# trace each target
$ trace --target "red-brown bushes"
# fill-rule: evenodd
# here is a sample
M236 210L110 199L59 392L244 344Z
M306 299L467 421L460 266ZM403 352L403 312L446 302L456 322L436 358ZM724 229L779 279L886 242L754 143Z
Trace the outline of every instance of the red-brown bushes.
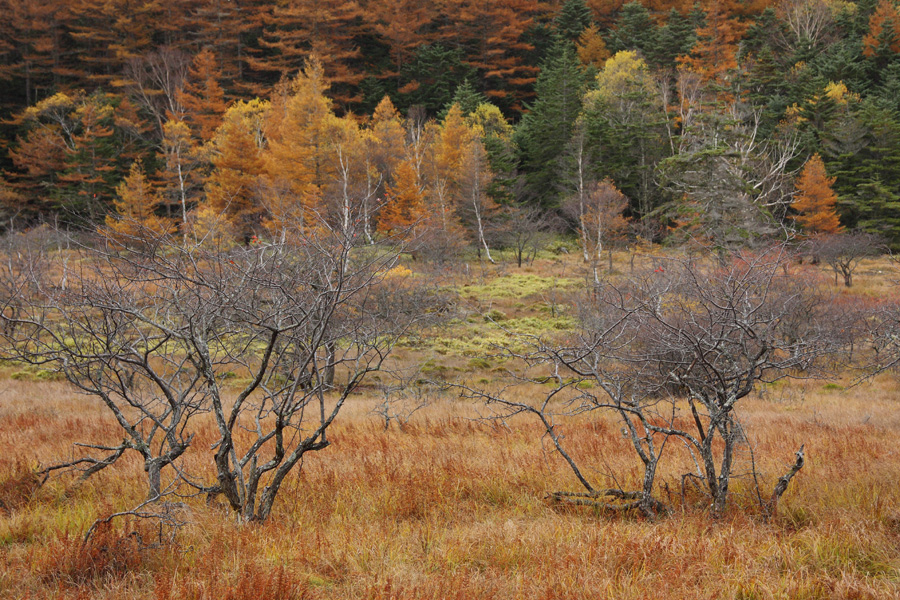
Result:
M0 512L7 514L25 505L32 499L42 483L41 479L37 472L23 461L19 460L8 470L0 475Z
M200 580L187 579L179 581L163 578L157 580L155 595L156 600L254 600L274 599L283 600L300 600L310 598L309 587L306 579L282 567L266 568L248 561L236 579L220 572L204 573L205 577Z
M117 579L147 568L146 564L150 554L161 551L158 546L150 544L156 533L150 524L145 522L125 520L120 530L111 523L102 523L96 527L89 539L84 542L81 537L65 536L60 540L56 549L48 554L41 569L47 582L57 582L64 585L80 586L109 579Z

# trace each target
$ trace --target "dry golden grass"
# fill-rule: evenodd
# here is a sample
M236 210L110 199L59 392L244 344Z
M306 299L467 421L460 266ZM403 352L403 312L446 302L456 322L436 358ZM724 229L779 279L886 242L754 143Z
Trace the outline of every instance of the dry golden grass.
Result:
M576 482L559 457L541 444L541 429L524 417L503 425L474 421L474 406L451 397L438 397L404 426L387 428L372 411L379 399L374 388L354 397L329 437L333 445L307 459L303 469L284 486L270 521L261 525L239 525L225 508L200 498L187 500L176 544L152 548L160 533L153 524L118 519L84 547L80 538L95 518L139 504L147 490L139 461L125 461L81 484L59 476L39 488L28 470L71 455L73 440L115 441L121 437L96 400L76 395L63 383L9 378L15 368L5 369L0 386L0 598L192 599L347 598L598 598L733 599L900 598L900 420L898 375L889 373L849 390L814 380L778 385L742 403L741 417L754 447L766 491L786 469L800 444L806 444L808 462L789 487L776 518L767 522L758 515L749 480L740 478L729 514L716 521L694 503L680 510L678 470L690 467L686 456L678 456L660 476L679 510L658 522L553 504L544 498L549 490L576 489ZM599 483L610 470L637 478L638 466L613 422L589 415L562 423L568 444ZM432 356L461 377L491 379L493 368L469 364L466 356L409 346L400 349L401 365ZM491 307L519 317L546 315L547 292L492 300ZM530 268L539 277L578 276L572 263L543 261ZM858 275L860 293L880 294L891 288ZM210 466L194 453L184 459L211 476ZM616 268L626 270L628 257L616 256ZM491 285L492 275L471 285Z

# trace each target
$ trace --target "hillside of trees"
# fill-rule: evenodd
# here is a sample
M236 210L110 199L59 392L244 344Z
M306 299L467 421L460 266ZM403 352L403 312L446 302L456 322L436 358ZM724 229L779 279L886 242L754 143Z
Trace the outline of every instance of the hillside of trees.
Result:
M413 228L422 254L446 258L468 244L491 260L491 248L509 246L555 219L581 233L585 257L619 238L694 240L721 250L747 246L793 229L804 235L860 230L900 244L900 11L891 0L677 1L541 0L262 1L0 0L0 132L0 200L5 230L45 221L122 233L136 221L159 231L205 232L226 221L232 242L246 243L277 230L285 220L318 218L345 232L360 222L368 240Z

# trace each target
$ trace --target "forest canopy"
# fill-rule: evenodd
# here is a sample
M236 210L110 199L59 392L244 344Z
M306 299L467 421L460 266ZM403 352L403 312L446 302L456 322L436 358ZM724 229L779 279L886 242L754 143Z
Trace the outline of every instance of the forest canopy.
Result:
M79 0L0 0L0 106L3 142L0 157L0 217L6 230L50 220L78 227L115 229L121 217L141 220L159 229L188 232L213 219L227 219L238 243L267 233L284 220L312 211L345 229L358 213L368 239L413 227L427 248L442 256L466 242L485 251L503 242L516 212L532 207L564 218L572 230L582 228L592 191L605 180L628 200L618 218L628 219L632 236L699 240L719 248L743 247L788 229L812 237L822 230L862 230L900 243L900 12L892 0L837 0L608 2L604 0L265 1L188 0L174 3Z

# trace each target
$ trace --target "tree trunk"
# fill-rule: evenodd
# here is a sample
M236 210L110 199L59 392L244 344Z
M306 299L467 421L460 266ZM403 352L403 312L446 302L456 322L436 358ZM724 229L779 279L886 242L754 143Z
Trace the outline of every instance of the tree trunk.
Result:
M326 355L326 363L323 376L323 383L326 388L332 388L334 384L335 374L335 369L334 365L336 352L334 340L325 343Z
M145 466L144 468L147 473L149 489L148 492L147 500L155 500L159 498L161 494L161 470L162 466L158 459L145 460Z

